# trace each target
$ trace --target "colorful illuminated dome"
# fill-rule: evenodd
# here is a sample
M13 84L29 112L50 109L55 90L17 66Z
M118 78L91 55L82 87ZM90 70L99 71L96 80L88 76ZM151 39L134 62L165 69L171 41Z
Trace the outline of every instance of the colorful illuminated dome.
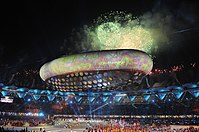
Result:
M132 50L121 49L119 50L111 50L95 51L65 56L54 60L43 65L40 70L40 75L42 79L46 82L47 88L55 90L64 91L85 91L89 90L96 91L107 91L116 90L120 88L126 89L124 88L130 87L137 83L147 74L151 71L153 66L153 62L149 55L142 51L136 50Z

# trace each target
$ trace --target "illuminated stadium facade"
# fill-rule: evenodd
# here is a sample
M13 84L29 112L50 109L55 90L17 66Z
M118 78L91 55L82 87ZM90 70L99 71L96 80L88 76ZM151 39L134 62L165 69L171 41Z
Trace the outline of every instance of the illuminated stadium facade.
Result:
M198 100L199 94L199 83L187 83L180 86L176 85L164 87L152 87L148 90L147 87L140 87L139 84L146 75L150 73L153 65L152 59L144 52L137 50L111 50L107 51L96 51L73 55L62 57L54 60L50 62L43 65L40 70L40 77L44 80L45 88L36 88L22 87L14 85L7 85L0 82L1 97L11 97L23 99L27 101L31 100L41 102L52 102L56 100L63 101L69 104L72 103L80 105L102 105L106 104L121 105L144 104L154 104L164 103L168 101L182 102L187 100Z
M95 91L107 91L118 90L120 87L124 90L129 87L131 87L135 84L140 82L145 75L149 74L153 66L153 62L149 55L144 52L137 50L126 50L114 50L96 51L73 55L61 57L43 65L40 70L40 75L42 79L46 82L48 89L51 89L61 91L69 91L78 92L90 90Z
M27 108L34 106L37 111L42 110L49 114L58 114L85 115L91 117L97 115L101 116L102 115L139 115L143 114L147 115L160 114L184 114L192 112L197 113L199 94L199 85L198 81L193 83L191 82L179 84L180 83L170 84L175 81L168 81L166 85L162 87L163 86L154 85L158 82L153 72L151 72L153 67L153 62L150 56L146 53L142 51L130 49L121 49L117 50L107 50L87 52L79 54L68 55L54 60L45 64L41 67L39 72L33 72L35 76L34 76L27 81L30 76L27 71L23 74L18 74L5 83L0 83L0 91L1 101L4 105L12 103L14 106L18 102L23 102L20 109L25 112L27 112ZM30 84L30 80L34 85L22 85L24 80ZM35 83L35 77L38 77L39 83ZM171 105L173 107L170 111L165 111L165 109L170 109ZM173 108L181 109L180 111L177 111ZM165 75L165 79L168 79Z
M61 57L43 65L40 70L40 76L42 79L44 84L37 87L23 86L20 84L11 85L8 83L0 83L0 94L3 101L8 101L13 100L13 106L15 102L23 100L22 106L25 106L29 104L40 107L49 114L60 113L66 113L66 111L71 114L99 115L106 114L110 115L119 114L124 115L156 114L157 111L162 114L169 114L165 109L170 109L171 105L175 108L183 109L177 113L175 110L170 110L170 114L174 113L179 114L184 114L184 108L188 111L197 110L199 95L199 82L190 83L185 83L181 85L177 84L173 85L167 84L168 85L163 87L151 85L151 87L141 86L145 81L146 78L153 78L153 74L149 74L151 71L153 66L153 62L149 55L144 52L136 50L129 50L123 49L121 50L95 51ZM150 110L145 111L145 107ZM146 77L147 73L150 76ZM24 81L24 79L19 81Z

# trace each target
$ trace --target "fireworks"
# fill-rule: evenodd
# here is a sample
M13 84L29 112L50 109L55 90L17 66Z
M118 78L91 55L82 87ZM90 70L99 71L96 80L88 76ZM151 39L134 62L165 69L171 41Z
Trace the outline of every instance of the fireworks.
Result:
M163 44L168 43L168 35L170 31L170 27L169 23L171 18L166 15L157 14L145 15L137 17L133 17L132 14L128 14L123 12L112 12L110 13L104 14L99 17L90 25L86 25L78 31L73 32L72 36L71 36L69 41L75 45L74 50L82 52L92 51L103 50L126 49L135 49L143 51L149 54L156 51L159 47L166 47L160 45Z
M109 22L98 26L96 29L96 33L97 37L99 40L100 41L99 50L121 49L136 49L144 51L148 53L151 51L151 47L153 43L153 40L150 31L141 27L142 26L137 25L133 27L129 26L128 24L124 26L120 25L122 24ZM94 42L93 44L95 44Z
M111 13L98 18L96 22L98 24L94 25L96 26L88 27L89 29L86 36L90 37L92 50L103 50L124 49L135 49L144 51L148 53L150 53L154 42L151 31L147 28L144 28L141 24L140 26L139 19L137 18L133 18L131 14L126 14L123 12L119 12L115 13Z
M149 75L159 74L163 74L175 72L180 72L186 69L185 68L185 67L189 69L194 69L194 68L198 69L198 63L197 65L194 61L194 63L190 63L189 65L185 66L183 64L179 65L176 65L171 67L167 69L162 69L156 68L152 71L151 71Z

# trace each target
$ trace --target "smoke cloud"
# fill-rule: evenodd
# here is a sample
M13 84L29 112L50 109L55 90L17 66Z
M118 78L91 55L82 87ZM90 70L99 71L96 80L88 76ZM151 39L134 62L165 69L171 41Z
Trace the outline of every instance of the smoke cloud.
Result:
M139 16L135 16L131 13L117 11L104 14L100 16L90 25L85 25L81 28L77 29L73 29L72 33L70 37L66 39L65 44L62 48L64 50L68 49L67 54L80 52L84 52L96 50L119 49L125 48L134 49L138 49L146 51L148 53L155 53L158 51L166 49L170 46L173 40L173 35L184 32L187 32L193 29L197 19L194 10L190 4L189 9L185 8L185 4L183 2L177 10L170 10L166 8L156 8ZM68 44L72 45L72 48L67 48Z

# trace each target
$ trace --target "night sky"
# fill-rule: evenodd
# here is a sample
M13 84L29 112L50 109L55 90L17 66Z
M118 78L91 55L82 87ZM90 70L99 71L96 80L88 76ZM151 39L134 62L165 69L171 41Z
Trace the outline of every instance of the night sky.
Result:
M60 2L56 1L46 2L29 0L22 2L17 1L15 2L0 3L1 22L0 27L1 36L0 34L0 64L1 68L8 67L12 67L29 64L41 66L43 64L48 61L61 56L64 54L60 49L64 42L71 33L74 28L79 28L86 24L90 23L100 15L110 11L127 11L139 16L145 13L163 8L168 9L179 21L183 21L183 29L180 29L171 36L170 43L172 44L162 51L158 51L154 60L156 67L167 67L180 64L187 64L193 62L199 62L198 48L199 40L199 16L198 12L199 2L194 1L176 0L137 0L113 1L115 0L107 1L91 1L85 0ZM67 47L71 47L72 44L68 44Z

